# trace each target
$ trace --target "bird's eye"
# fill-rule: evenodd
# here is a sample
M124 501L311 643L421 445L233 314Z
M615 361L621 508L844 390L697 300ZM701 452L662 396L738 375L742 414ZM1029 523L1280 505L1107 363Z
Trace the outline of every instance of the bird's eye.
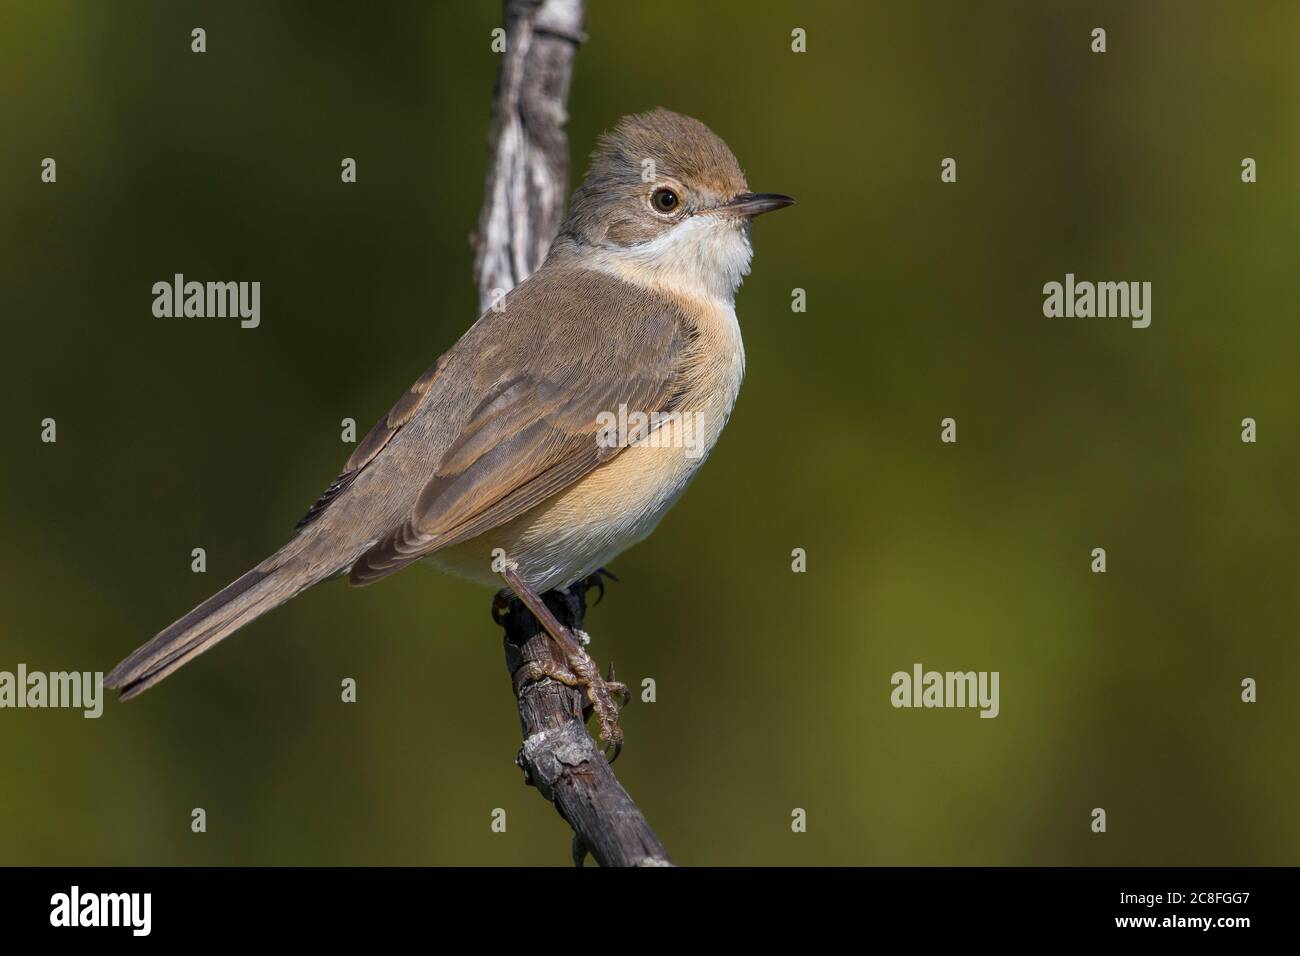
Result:
M673 190L666 188L662 188L655 191L650 199L653 206L657 211L666 213L671 212L676 209L679 203L679 199L677 195Z

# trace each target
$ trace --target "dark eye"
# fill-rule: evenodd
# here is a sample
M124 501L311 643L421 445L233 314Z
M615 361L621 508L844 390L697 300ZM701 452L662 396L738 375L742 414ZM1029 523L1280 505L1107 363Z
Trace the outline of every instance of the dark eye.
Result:
M679 203L679 199L677 195L673 190L666 188L662 188L655 191L651 198L652 205L658 211L667 213L676 209Z

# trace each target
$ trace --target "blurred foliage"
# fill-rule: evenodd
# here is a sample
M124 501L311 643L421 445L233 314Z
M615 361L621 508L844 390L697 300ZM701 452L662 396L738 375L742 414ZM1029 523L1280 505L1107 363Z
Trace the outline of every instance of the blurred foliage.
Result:
M678 860L688 864L1237 864L1297 862L1297 417L1296 247L1300 7L1292 3L895 3L593 2L574 81L570 129L576 182L596 135L623 114L661 105L702 118L733 146L755 189L790 192L800 205L756 224L754 272L738 297L749 375L728 431L694 485L652 538L613 564L622 579L588 618L596 655L635 683L654 677L659 701L629 707L620 775ZM497 4L7 0L0 12L0 304L4 319L3 615L0 669L108 669L128 651L278 546L346 457L339 420L369 425L474 319L471 258L496 60L489 47ZM565 863L568 831L511 764L519 734L487 591L417 568L364 591L332 581L279 610L128 706L109 701L100 721L64 711L0 711L0 863ZM889 676L913 664L1001 672L1001 715L892 709ZM262 281L262 324L152 318L150 285L179 271L194 279ZM1083 279L1152 281L1153 324L1043 318L1041 286L1069 271ZM339 184L341 157L358 159L359 183ZM1260 703L1238 701L1243 676L1259 680ZM1259 444L1239 442L1241 418L1259 420ZM1259 184L1239 182L1242 157L1259 160ZM942 417L957 418L959 443L939 444ZM58 159L58 185L38 182L44 156ZM1089 833L1089 811L1107 808L1109 833ZM958 159L958 183L939 184L943 156ZM43 417L58 419L58 444L38 442ZM190 808L207 809L209 833L190 833ZM1108 551L1109 573L1089 574L1090 550ZM1089 32L1106 26L1109 52L1091 54ZM359 703L339 703L345 676L358 679ZM208 53L189 52L192 27L207 29ZM208 549L208 574L188 568L194 546ZM791 574L792 548L808 549L808 573ZM792 808L808 810L808 833L790 833ZM807 29L808 53L789 51L793 27ZM508 833L489 831L495 807L508 810ZM807 289L807 313L790 312L794 287Z

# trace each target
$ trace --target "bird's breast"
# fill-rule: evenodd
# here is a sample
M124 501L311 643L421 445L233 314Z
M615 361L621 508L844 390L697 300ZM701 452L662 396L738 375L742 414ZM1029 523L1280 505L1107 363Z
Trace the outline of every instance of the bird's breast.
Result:
M490 568L490 555L498 548L519 567L520 574L539 591L564 586L587 575L648 535L680 496L714 446L731 413L744 374L744 352L734 311L729 304L695 303L700 334L681 398L672 412L660 418L657 427L569 487L511 521L475 539L431 556L434 564L492 586L501 584ZM637 412L649 415L657 410L610 409L614 426L624 414L634 436Z

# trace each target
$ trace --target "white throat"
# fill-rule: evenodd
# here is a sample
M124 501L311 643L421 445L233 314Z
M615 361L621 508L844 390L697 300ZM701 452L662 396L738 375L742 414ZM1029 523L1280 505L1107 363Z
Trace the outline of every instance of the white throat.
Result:
M728 307L733 306L735 294L745 276L749 273L752 251L747 224L739 225L734 221L705 214L685 220L654 240L626 248L602 248L592 254L592 264L636 284L665 288L681 294L715 300Z

